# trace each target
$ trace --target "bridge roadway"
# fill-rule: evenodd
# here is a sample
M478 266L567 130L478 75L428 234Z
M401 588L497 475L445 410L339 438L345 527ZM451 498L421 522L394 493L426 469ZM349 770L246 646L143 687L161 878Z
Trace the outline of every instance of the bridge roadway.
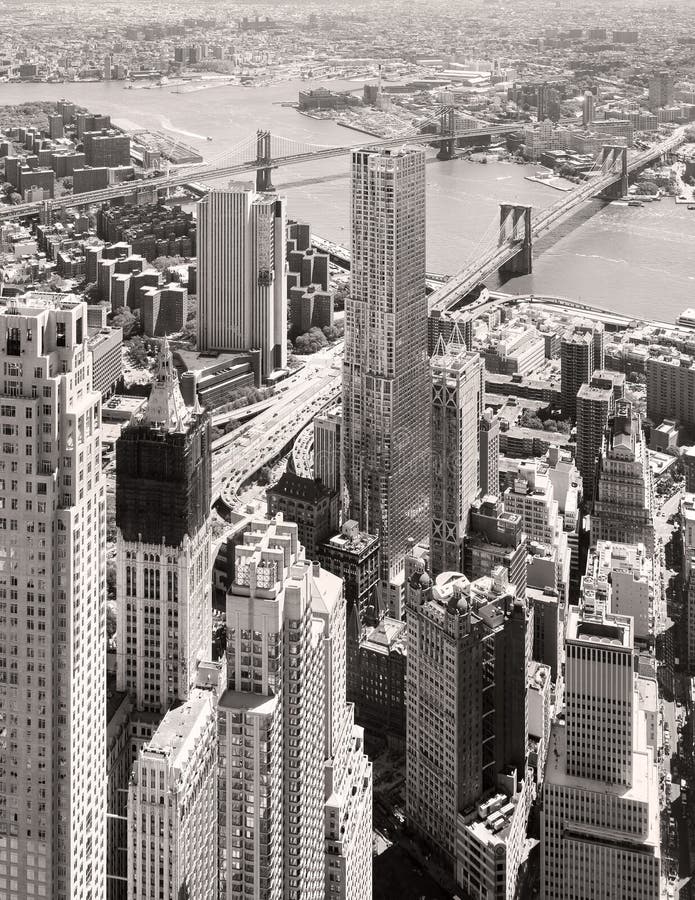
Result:
M312 358L295 378L296 382L290 390L274 396L275 404L262 412L249 424L241 427L213 443L212 484L212 500L222 499L229 508L233 508L241 486L263 466L272 461L311 421L319 411L337 400L341 392L341 367L338 359L344 345L341 341L325 352Z
M471 290L490 277L517 254L523 241L519 238L510 237L502 244L490 247L484 254L448 280L429 297L429 314L437 311L441 314L455 309ZM610 172L590 179L564 195L562 199L548 208L540 211L533 216L531 234L532 241L551 229L583 202L592 197L600 194L620 177L620 173ZM628 174L638 170L682 143L684 129L679 129L671 137L628 160Z
M188 167L170 176L125 182L100 190L69 195L47 201L19 204L15 206L0 207L0 221L40 214L46 208L53 210L82 205L98 204L120 198L130 197L149 190L162 190L183 186L192 181L207 181L227 178L264 169L315 161L341 156L363 147L387 147L402 144L424 144L466 137L503 135L517 131L524 126L522 122L508 125L490 126L478 129L460 130L443 134L432 133L408 135L385 139L370 139L369 134L358 144L314 150L275 158L271 160L260 160L256 159L230 165L213 164L208 166Z

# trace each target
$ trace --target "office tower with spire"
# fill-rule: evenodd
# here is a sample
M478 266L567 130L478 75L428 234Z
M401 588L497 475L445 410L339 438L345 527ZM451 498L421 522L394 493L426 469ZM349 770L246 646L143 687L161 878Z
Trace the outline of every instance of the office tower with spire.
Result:
M131 695L132 771L128 790L127 871L128 895L152 900L186 891L202 900L215 898L216 856L209 850L216 845L216 702L220 679L219 666L210 663L212 634L210 498L211 489L210 414L183 401L167 340L160 347L154 381L144 412L123 430L116 444L117 610L117 689Z
M623 900L656 900L660 897L659 774L655 759L656 741L650 734L638 687L640 676L636 675L632 618L609 613L601 599L591 591L585 591L581 607L570 607L566 636L565 690L566 706L564 718L557 720L552 727L547 757L541 817L541 896L547 900L566 900L570 884L573 897L619 897Z
M363 751L363 730L354 725L352 707L346 700L346 622L341 580L305 559L295 524L275 519L252 521L234 547L230 589L227 595L227 661L228 687L218 705L220 900L281 896L290 900L322 900L327 896L355 900L371 896L371 765Z
M616 403L605 434L603 446L599 459L595 494L591 522L591 544L595 545L600 539L626 544L644 544L649 555L653 555L655 546L654 505L652 475L647 454L646 442L642 433L640 418L629 401L621 400Z
M228 189L213 189L198 202L198 290L199 310L198 343L202 351L260 351L260 376L266 381L276 370L285 369L287 364L287 303L286 266L286 200L271 192L257 193L252 184L230 184Z
M526 767L528 728L527 668L530 663L533 631L525 601L516 595L502 568L474 582L450 570L430 579L423 560L409 559L406 591L408 634L406 762L406 811L411 826L434 850L460 886L475 897L513 896L530 801ZM504 810L500 818L510 829L502 836L506 886L505 894L490 893L480 870L480 857L492 853L493 888L497 875L495 859L500 857L492 821L487 825L487 812L480 822L477 809L493 797L496 803L488 811Z
M196 678L197 662L210 659L212 625L210 535L211 458L209 414L199 408L186 407L180 391L172 357L165 338L159 353L154 383L142 416L124 429L116 444L116 494L118 622L117 689L131 693L136 710L163 715L175 703L185 700Z
M379 534L381 543L380 586L387 596L391 614L400 619L403 571L408 539L424 539L429 527L429 385L427 353L427 303L425 291L425 152L421 149L404 148L396 150L355 150L352 156L352 256L350 297L346 300L345 354L343 368L343 475L349 506L346 516L356 520L363 531Z
M467 350L455 325L448 343L440 337L430 362L431 384L431 490L430 568L435 575L445 571L462 571L464 562L464 540L468 524L470 505L478 494L480 457L479 432L484 391L483 374L484 368L479 355Z
M10 301L0 312L0 349L4 378L0 385L0 418L3 434L0 457L0 716L3 737L0 748L0 895L10 900L44 897L56 900L104 900L106 880L106 738L105 653L106 496L101 461L101 395L92 388L92 358L88 348L87 305L57 294L55 300Z

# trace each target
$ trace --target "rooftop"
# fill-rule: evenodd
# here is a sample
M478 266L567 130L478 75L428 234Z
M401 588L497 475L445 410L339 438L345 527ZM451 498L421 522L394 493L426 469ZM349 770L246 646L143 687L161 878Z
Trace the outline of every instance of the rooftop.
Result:
M185 704L168 711L149 742L145 745L144 753L163 754L168 758L171 766L177 768L183 768L196 747L197 739L196 731L201 727L205 719L212 711L212 694L205 690L193 690Z

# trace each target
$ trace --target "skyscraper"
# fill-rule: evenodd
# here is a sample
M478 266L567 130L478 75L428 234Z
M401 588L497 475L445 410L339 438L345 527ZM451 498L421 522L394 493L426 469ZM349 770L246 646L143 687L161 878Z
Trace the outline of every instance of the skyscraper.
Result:
M640 418L629 401L621 400L615 404L615 410L605 434L603 447L599 458L595 496L591 518L591 543L595 544L601 539L627 544L643 543L650 555L654 553L655 539L652 474L647 455L646 442L642 434Z
M330 490L338 493L341 489L341 441L342 415L340 411L331 410L315 416L313 428L314 438L314 457L313 470L314 478L319 480Z
M495 416L491 409L486 409L479 424L480 458L480 467L479 483L481 496L492 495L498 495L500 490L499 479L499 445L500 423L499 418Z
M588 384L583 384L578 391L576 399L577 421L577 465L582 476L584 499L590 504L594 498L597 465L605 431L613 401L613 395L611 389L598 387Z
M583 96L582 115L582 125L586 127L593 123L595 115L595 95L590 91L585 91Z
M527 667L531 658L532 632L525 602L516 596L502 569L471 584L465 576L449 571L441 574L432 582L421 560L409 559L406 588L408 634L406 768L406 807L410 824L439 854L459 884L472 891L471 860L461 849L475 844L475 828L470 842L460 836L470 822L466 814L505 783L507 788L497 809L512 801L511 813L520 800L521 818L525 821L530 799L524 789L528 730ZM490 896L484 890L474 896ZM499 896L513 897L513 891Z
M154 735L144 746L135 763L128 788L129 850L128 896L151 900L157 900L161 897L185 897L198 900L215 900L217 876L216 833L217 817L217 760L215 698L210 691L194 689L184 704L167 712Z
M573 331L563 335L561 342L561 402L563 415L572 421L576 418L577 406L577 395L581 385L589 382L591 375L596 367L594 363L594 341L591 333Z
M379 534L381 543L380 582L392 613L401 616L401 588L395 585L397 575L402 575L408 538L422 539L428 530L429 439L428 418L427 304L425 290L425 150L404 148L397 150L357 150L352 154L352 259L350 296L346 302L346 327L343 378L343 416L344 480L349 502L348 517L357 520L362 530Z
M212 626L210 536L211 455L209 413L185 406L166 339L160 351L153 387L142 417L124 429L117 443L116 482L117 572L118 615L117 688L131 693L137 710L163 714L176 702L185 700L196 677L197 662L210 659Z
M285 227L286 223L286 200L273 193L257 193L251 184L231 184L227 190L212 190L198 202L198 291L199 309L198 342L201 350L259 350L261 375L265 380L276 370L285 368L287 363L287 304Z
M658 771L655 761L656 745L651 741L637 691L631 617L610 614L598 598L585 594L582 607L570 607L566 637L565 692L566 704L565 717L552 725L541 816L541 896L547 900L564 900L571 884L573 897L620 897L626 900L656 900L660 894L660 857Z
M292 900L322 900L326 896L356 900L371 895L371 766L362 748L363 730L354 725L352 709L346 702L346 641L345 608L341 580L305 559L295 523L284 523L279 515L275 521L253 521L234 547L232 583L227 599L227 639L228 689L220 699L218 710L220 815L219 820L220 899L283 897Z
M662 71L650 77L648 91L649 95L648 100L649 109L654 112L661 108L673 105L674 99L674 77L672 73L667 71Z
M448 343L440 337L430 364L432 388L431 417L431 442L432 454L430 503L431 507L430 566L433 573L462 570L464 553L463 545L468 523L470 505L478 494L480 457L479 426L484 391L482 362L478 354L467 351L458 331L455 327Z
M92 387L92 358L87 346L87 305L74 299L58 298L54 302L36 299L28 306L11 300L0 312L0 355L3 365L0 408L3 436L0 452L0 495L3 507L0 519L0 715L3 737L0 743L0 893L9 900L38 896L63 900L104 900L106 877L105 567L106 498L101 463L101 396Z

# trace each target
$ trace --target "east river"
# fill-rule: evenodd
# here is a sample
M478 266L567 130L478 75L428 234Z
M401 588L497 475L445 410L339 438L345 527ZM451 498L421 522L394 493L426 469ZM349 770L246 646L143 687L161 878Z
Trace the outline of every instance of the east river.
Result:
M607 205L535 259L533 275L507 282L509 292L551 294L567 297L632 316L672 320L686 307L695 305L695 213L669 199L639 207ZM297 100L298 89L316 86L311 82L294 81L259 87L222 86L186 93L175 93L176 87L125 90L124 82L47 84L0 84L0 105L65 97L93 111L109 113L116 124L127 129L146 128L177 134L210 161L262 128L296 141L322 145L359 144L362 135L328 120L315 120L279 103ZM499 202L519 202L540 208L556 202L563 195L552 188L525 180L533 167L501 162L482 164L460 160L441 162L432 160L427 167L427 252L429 272L452 273L474 258L476 249L494 237ZM275 186L288 196L290 217L310 222L314 232L339 243L349 243L349 205L348 156L279 169L273 174ZM337 89L360 86L332 81L330 86Z

